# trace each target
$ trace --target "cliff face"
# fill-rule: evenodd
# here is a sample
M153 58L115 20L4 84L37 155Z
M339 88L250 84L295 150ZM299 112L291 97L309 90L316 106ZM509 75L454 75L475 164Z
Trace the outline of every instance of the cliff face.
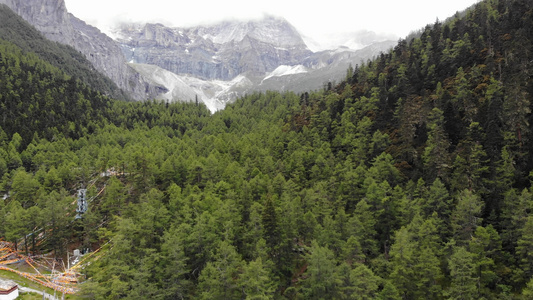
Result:
M343 48L313 53L307 46L299 32L284 19L267 16L260 20L223 22L211 25L186 28L173 28L158 24L147 24L125 23L119 25L111 31L116 42L120 44L127 61L138 71L155 83L166 87L168 91L158 98L170 101L186 101L197 97L213 111L223 108L226 103L253 91L278 90L287 90L299 92L321 88L325 83L343 78L350 63L356 64L374 56L391 47L394 42L380 44L358 50Z
M83 53L96 69L111 79L134 100L142 100L155 97L161 89L151 84L147 80L128 65L119 46L110 38L96 28L89 25L67 12L64 0L0 0L0 2L5 4L40 31L48 39L71 46Z
M70 17L66 9L64 0L0 0L0 3L3 3L10 7L13 11L22 17L31 24L50 40L56 41L61 43L70 45L76 36L74 30L70 24Z
M172 28L159 24L145 24L125 23L112 30L113 39L67 12L64 0L0 0L41 32L48 39L72 46L86 56L96 69L112 80L133 99L140 100L157 98L168 101L189 101L196 98L203 102L213 111L223 108L227 102L252 91L277 90L287 90L299 92L321 88L325 83L343 78L350 63L357 64L389 48L393 44L387 43L354 51L348 48L323 51L314 53L310 50L297 30L284 19L268 16L260 20L223 22L211 25L186 28Z
M151 64L156 65L177 74L187 74L207 80L230 80L243 73L250 75L263 75L274 70L281 65L293 65L298 64L312 53L307 47L296 29L283 19L271 17L266 17L260 21L238 22L224 22L211 26L202 26L191 28L171 28L158 24L147 24L143 25L129 24L124 24L115 30L117 40L121 45L127 60L134 63Z

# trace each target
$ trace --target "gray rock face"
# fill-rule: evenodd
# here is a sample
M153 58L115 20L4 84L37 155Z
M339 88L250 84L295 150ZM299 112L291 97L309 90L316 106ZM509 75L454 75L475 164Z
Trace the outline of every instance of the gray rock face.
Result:
M123 24L115 30L117 40L121 45L126 58L129 62L156 65L177 74L188 74L206 80L230 80L243 73L251 75L262 75L273 70L281 65L293 65L298 64L312 53L308 48L295 28L283 19L272 17L266 17L259 21L237 22L224 22L210 26L202 26L191 28L171 28L158 24Z
M293 26L283 19L272 17L266 17L260 20L244 22L223 22L208 26L200 26L189 28L172 28L159 24L142 24L124 23L112 30L115 41L121 45L125 57L135 69L154 82L167 88L168 92L161 94L158 98L167 101L187 101L196 97L203 102L213 111L223 108L225 104L249 92L271 90L300 92L319 89L330 81L342 80L350 63L357 64L390 48L395 42L369 43L376 46L370 46L357 50L341 48L313 53Z
M44 34L48 39L66 44L71 44L75 36L74 30L70 24L70 17L67 12L64 0L0 0L0 2L5 4Z
M96 28L89 25L67 12L64 0L0 0L0 2L5 4L40 31L48 39L72 46L85 55L95 68L115 82L118 86L129 94L133 99L142 100L155 97L159 92L160 87L154 86L128 65L119 46L110 38Z
M319 89L329 81L341 80L345 75L349 64L355 65L391 47L394 42L375 43L359 50L343 48L312 53L296 29L284 19L268 16L260 20L248 21L229 21L211 25L186 28L172 28L159 24L121 24L112 31L114 40L67 12L64 0L0 0L38 29L49 39L72 46L84 54L98 70L110 78L134 99L140 100L156 98L166 101L189 101L197 98L204 103L213 111L223 108L227 102L252 91L277 90L288 90L298 92Z

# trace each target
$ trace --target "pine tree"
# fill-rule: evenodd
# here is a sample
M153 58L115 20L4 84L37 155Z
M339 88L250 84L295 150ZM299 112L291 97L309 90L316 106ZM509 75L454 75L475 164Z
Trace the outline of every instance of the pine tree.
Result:
M483 203L477 195L468 190L463 190L458 196L457 204L452 216L452 227L454 231L454 237L458 244L459 245L466 245L477 228L481 223L482 220L480 216L483 208Z
M532 299L533 297L533 277L532 277L527 284L527 285L522 291L523 300L524 299Z
M361 246L364 254L369 256L373 256L378 251L376 237L376 230L375 228L376 220L370 206L363 198L356 206L355 210L351 219L350 220L350 226L352 235L357 236Z
M519 283L524 284L526 279L533 277L533 216L529 215L527 219L525 224L520 230L521 236L517 242L516 251L517 260L519 266L518 273L516 279Z
M472 256L464 247L455 247L452 255L448 260L450 271L451 285L446 291L446 295L451 299L464 300L471 299L475 299L477 294L477 288L476 286L477 278L473 275L475 271Z
M442 290L441 283L443 279L443 275L440 266L440 261L434 252L434 250L429 247L420 248L416 264L414 266L415 272L417 279L415 279L417 288L415 292L415 298L424 299L442 299Z
M432 213L437 213L437 218L441 221L437 224L439 233L442 239L444 239L450 236L452 232L452 229L450 225L450 221L452 213L453 203L448 191L445 186L440 179L437 178L432 184L429 189L425 203L422 204L422 207L425 217L428 218L434 214Z
M310 253L306 257L308 265L305 275L308 276L302 284L302 292L306 299L328 299L335 298L338 293L340 293L340 286L342 282L337 270L336 262L332 251L325 247L319 246L317 242L313 241L310 250L309 248Z
M413 267L416 259L415 254L417 243L413 239L407 228L403 227L396 232L394 243L391 247L390 253L392 269L390 276L391 283L395 286L398 291L403 298L410 298L416 290L415 271Z
M494 286L499 279L496 273L496 260L501 254L501 241L497 232L490 224L486 227L480 226L476 228L476 230L469 244L469 250L473 255L473 261L476 272L476 276L479 280L477 285L479 296L488 297L490 296L489 286Z
M399 293L395 286L390 282L386 281L377 299L382 300L400 300L401 298Z
M7 214L4 215L5 220L4 229L5 238L10 241L15 245L15 250L18 250L18 240L27 233L24 232L26 225L26 212L18 201L15 200L10 202L6 208Z
M213 261L207 263L205 267L200 274L198 286L200 297L202 299L239 299L240 295L238 287L237 277L242 265L241 259L235 248L226 241L222 241L219 245Z
M487 155L480 141L484 140L482 131L478 122L472 122L468 128L466 139L458 145L459 151L459 155L457 155L454 164L454 171L452 175L452 185L454 189L459 190L468 189L477 193L484 193L488 191L486 181L486 175L488 172Z
M350 288L351 292L350 299L375 299L377 296L378 287L381 279L372 272L369 268L362 264L355 267L350 273L350 278L351 284Z
M271 197L267 197L266 201L263 208L262 217L261 222L262 220L263 236L267 244L267 246L272 250L271 256L275 257L281 242L280 237L280 231L277 216L276 210L274 206L274 203Z
M272 276L267 266L263 264L261 256L245 265L239 280L239 283L242 289L245 299L263 300L274 299L275 286L272 280Z
M428 138L426 147L422 156L426 172L426 177L431 183L434 179L439 178L446 183L448 176L451 165L449 150L450 143L443 127L444 121L443 112L437 108L433 108L428 118Z
M164 274L162 277L164 281L163 289L166 295L171 298L183 298L187 295L189 290L191 287L191 282L186 277L189 271L187 268L187 258L183 249L184 245L183 236L178 228L173 227L165 233L161 247L162 254L164 263L164 267L162 271Z

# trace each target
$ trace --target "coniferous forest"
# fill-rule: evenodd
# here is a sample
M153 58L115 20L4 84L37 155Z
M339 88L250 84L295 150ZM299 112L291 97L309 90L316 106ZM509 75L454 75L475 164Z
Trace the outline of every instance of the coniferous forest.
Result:
M131 102L109 99L104 80L91 82L69 72L68 68L22 46L14 32L0 40L0 192L6 195L0 202L0 238L18 244L27 252L53 252L59 256L76 248L101 249L97 257L83 272L86 278L78 296L89 299L533 299L533 117L533 3L528 0L485 0L445 21L438 21L402 40L392 49L372 60L347 67L346 81L302 94L270 92L249 94L214 114L198 103ZM73 219L76 191L86 187L92 200L81 219ZM27 237L36 228L45 228L43 242L35 243L35 235Z

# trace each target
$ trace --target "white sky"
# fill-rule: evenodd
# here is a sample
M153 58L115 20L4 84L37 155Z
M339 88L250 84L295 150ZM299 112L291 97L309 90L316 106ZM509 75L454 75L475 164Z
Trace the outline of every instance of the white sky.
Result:
M343 32L354 32L363 29L385 34L393 34L397 37L404 37L414 30L418 30L428 24L434 23L436 19L443 20L479 1L479 0L328 0L321 1L311 0L264 0L260 1L244 0L103 0L65 0L68 11L86 22L103 30L115 20L157 22L177 27L185 27L214 22L227 19L244 19L259 18L265 13L283 17L299 30L303 34L319 41L329 34Z

